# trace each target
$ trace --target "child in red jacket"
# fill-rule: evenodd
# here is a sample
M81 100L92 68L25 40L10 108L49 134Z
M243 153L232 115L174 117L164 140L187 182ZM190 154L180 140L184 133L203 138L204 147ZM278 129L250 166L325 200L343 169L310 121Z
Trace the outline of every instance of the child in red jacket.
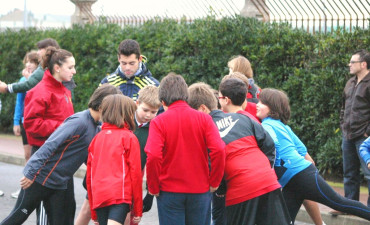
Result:
M123 224L127 214L130 210L130 205L133 204L133 223L139 223L142 215L142 182L140 152L140 146L136 137L132 131L135 127L134 116L136 105L133 100L126 96L119 94L108 96L103 100L101 109L102 111L102 131L97 134L90 145L87 166L87 182L88 196L90 204L92 219L99 222L99 225Z

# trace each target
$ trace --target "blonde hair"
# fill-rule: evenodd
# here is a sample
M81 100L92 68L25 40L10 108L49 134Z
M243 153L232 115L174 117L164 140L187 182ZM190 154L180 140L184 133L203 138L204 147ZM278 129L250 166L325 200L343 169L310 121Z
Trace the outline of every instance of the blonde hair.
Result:
M253 72L250 61L246 58L243 56L239 55L231 58L228 63L228 67L232 69L232 72L239 72L243 74L248 78L253 78Z
M155 86L151 85L148 85L141 89L138 93L139 96L137 100L139 104L142 103L144 103L154 108L160 108L161 104L162 105L159 99L159 88Z
M248 88L249 84L249 81L247 77L241 73L239 72L234 72L229 74L224 76L221 82L227 79L234 78L239 79L243 81L243 83L245 83Z
M197 110L198 110L201 105L204 104L210 111L217 109L217 101L212 89L208 84L202 82L198 82L193 84L188 88L189 92L188 104L193 108Z
M130 98L121 94L112 94L114 95L109 95L104 98L101 106L102 114L102 122L109 123L115 125L118 127L123 127L126 123L131 131L135 129L134 114L136 110L136 105L134 101Z

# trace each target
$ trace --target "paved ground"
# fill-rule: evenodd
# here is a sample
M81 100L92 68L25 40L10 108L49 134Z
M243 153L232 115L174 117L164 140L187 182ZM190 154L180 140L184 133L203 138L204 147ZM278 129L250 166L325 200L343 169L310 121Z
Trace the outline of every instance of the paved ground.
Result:
M15 200L10 198L10 193L17 189L19 180L21 176L23 161L23 150L20 138L6 135L0 135L0 179L1 177L0 189L6 193L4 197L0 197L0 221L10 212L15 203ZM354 216L343 216L333 217L328 213L331 209L323 205L319 204L323 219L327 225L369 225L369 222ZM75 175L75 184L77 207L77 214L82 203L86 193L81 184L81 178L84 174L84 166L82 166L80 170ZM146 225L159 225L157 216L156 205L153 205L152 210L148 213L144 214L142 222L139 224ZM296 225L308 225L313 223L302 206L302 208L297 217ZM368 196L366 190L361 192L360 201L365 204ZM334 190L343 195L343 188L339 186L340 187L333 186ZM32 214L26 224L35 224Z

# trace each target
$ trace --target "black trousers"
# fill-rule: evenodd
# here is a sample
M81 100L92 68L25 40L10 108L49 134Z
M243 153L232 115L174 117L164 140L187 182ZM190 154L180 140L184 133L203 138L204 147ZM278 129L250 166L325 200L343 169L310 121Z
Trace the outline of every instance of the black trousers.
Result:
M227 225L287 225L291 224L291 220L289 216L289 213L285 204L283 196L280 188L265 194L249 200L233 205L226 207L226 218Z
M69 224L73 225L75 206L74 207L70 205L70 196L70 189L63 190L51 189L43 186L35 181L29 188L25 189L21 189L20 193L15 206L9 216L4 219L1 223L1 225L15 225L22 224L26 221L29 216L39 205L42 200L48 217L49 223L52 225L64 225ZM71 183L73 184L73 180ZM72 188L73 191L73 185Z
M283 189L283 195L289 211L291 217L294 223L297 214L304 200L306 199L321 203L333 209L344 212L361 217L365 219L370 220L370 208L362 204L361 202L348 199L340 195L333 190L325 181L319 174L315 166L311 164L309 167L303 170L294 176Z

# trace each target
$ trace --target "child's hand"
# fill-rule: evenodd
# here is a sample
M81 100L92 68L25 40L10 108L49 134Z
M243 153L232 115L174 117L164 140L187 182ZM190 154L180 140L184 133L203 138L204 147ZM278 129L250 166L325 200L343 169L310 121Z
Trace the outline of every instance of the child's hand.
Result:
M132 222L137 224L141 221L141 217L133 217Z

